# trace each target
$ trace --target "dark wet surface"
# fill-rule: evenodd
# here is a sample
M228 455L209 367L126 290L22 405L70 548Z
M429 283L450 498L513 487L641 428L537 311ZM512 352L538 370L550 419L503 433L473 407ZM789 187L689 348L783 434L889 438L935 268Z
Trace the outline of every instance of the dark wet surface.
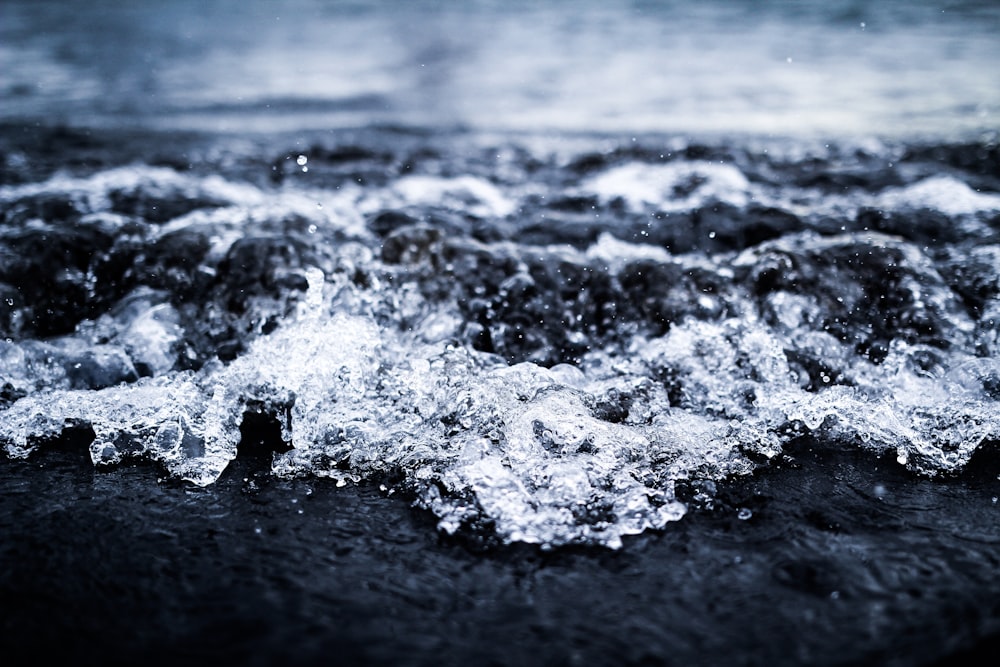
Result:
M278 480L260 470L260 460L239 458L215 485L204 489L176 483L159 483L153 466L125 466L105 472L95 470L78 446L56 447L25 461L4 461L0 485L0 598L3 602L0 642L5 664L37 664L51 657L70 657L73 664L202 663L209 664L620 665L855 665L985 664L1000 640L999 459L980 454L972 471L952 480L922 480L870 455L811 448L802 442L782 462L748 479L720 484L711 508L697 507L666 531L628 539L623 550L488 548L438 537L430 516L370 486L340 488L322 479Z

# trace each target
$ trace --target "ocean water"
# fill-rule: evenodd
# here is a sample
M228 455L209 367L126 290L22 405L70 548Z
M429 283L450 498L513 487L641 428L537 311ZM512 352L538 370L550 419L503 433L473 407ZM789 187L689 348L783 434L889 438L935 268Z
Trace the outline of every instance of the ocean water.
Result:
M0 88L5 99L0 118L44 117L48 122L94 125L133 125L239 131L366 126L372 123L530 131L722 132L847 136L973 133L998 127L1000 77L995 64L1000 58L1000 11L993 2L962 1L812 2L722 0L606 3L561 1L385 2L294 0L283 2L220 0L129 3L107 0L88 3L10 0L0 10Z
M609 570L633 557L647 576L678 561L664 553L680 544L695 554L692 578L677 579L685 605L707 593L703 573L745 557L756 569L724 575L734 588L817 621L817 634L784 657L789 665L858 640L844 661L881 660L916 628L938 638L935 651L901 653L894 664L921 664L998 632L1000 615L984 596L996 567L997 447L1000 422L1000 5L976 2L436 3L6 2L0 10L0 434L11 493L3 508L10 563L35 542L27 517L63 512L110 522L90 498L117 498L129 525L164 520L172 554L212 521L209 508L225 505L218 528L239 554L253 547L243 521L265 486L271 530L299 519L303 489L322 488L322 515L261 557L270 565L296 556L324 568L329 521L394 531L408 543L462 545L500 582L545 558L582 558L561 570L558 589L584 572L611 587ZM751 662L776 660L777 624L757 623L761 642L738 642L728 615L710 605L691 618L693 637L713 626ZM439 582L458 566L447 548L411 563ZM664 661L677 636L643 634L652 648L629 659ZM150 518L141 498L191 513L189 521ZM567 640L562 661L611 655ZM64 472L66 448L84 454L88 472ZM806 513L799 486L831 493ZM305 574L283 583L315 601ZM835 610L816 608L799 594L844 602ZM259 577L252 585L279 596L282 585ZM26 598L33 589L11 577L3 585ZM952 594L968 603L958 612L940 602ZM713 662L693 644L679 654ZM359 547L361 528L336 549ZM346 518L335 509L338 496L354 508ZM8 621L10 639L31 623ZM659 614L668 599L638 605Z

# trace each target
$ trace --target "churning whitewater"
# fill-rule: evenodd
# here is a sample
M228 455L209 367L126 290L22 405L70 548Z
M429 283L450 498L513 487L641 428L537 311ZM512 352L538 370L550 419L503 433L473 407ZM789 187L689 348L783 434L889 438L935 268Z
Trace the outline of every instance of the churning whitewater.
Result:
M373 480L402 492L438 517L440 529L550 546L584 542L618 548L624 536L664 527L686 513L679 485L749 474L803 435L842 446L888 451L917 475L960 471L977 449L1000 440L1000 195L996 144L760 144L723 148L658 136L621 141L600 137L567 140L432 134L386 129L301 146L219 139L194 157L138 162L81 161L67 168L33 169L27 152L7 152L0 201L0 438L9 457L24 457L69 430L92 430L91 458L100 467L140 458L159 462L168 473L199 485L212 484L237 454L247 413L278 423L282 442L274 445L272 474L329 476L346 485Z

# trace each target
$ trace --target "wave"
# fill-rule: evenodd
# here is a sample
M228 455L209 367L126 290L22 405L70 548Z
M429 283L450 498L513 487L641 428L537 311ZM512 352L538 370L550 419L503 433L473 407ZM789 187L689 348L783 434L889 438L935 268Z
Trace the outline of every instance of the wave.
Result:
M377 479L437 515L440 529L550 546L584 542L618 548L626 535L665 527L686 513L680 485L750 474L803 438L891 453L916 475L955 473L1000 437L1000 193L993 144L697 144L665 136L618 142L599 136L564 140L374 130L319 139L309 147L228 137L184 139L197 149L160 147L161 163L136 162L115 133L70 145L63 135L21 144L6 135L0 202L0 439L9 457L24 457L71 428L92 429L91 458L100 467L138 458L158 461L168 473L199 485L211 484L238 454L249 414L279 425L281 442L273 442L272 474L330 476L343 485Z

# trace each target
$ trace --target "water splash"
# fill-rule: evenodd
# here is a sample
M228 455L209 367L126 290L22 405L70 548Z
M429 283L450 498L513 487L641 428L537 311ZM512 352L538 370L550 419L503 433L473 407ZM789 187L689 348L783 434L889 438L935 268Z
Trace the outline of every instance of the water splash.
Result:
M202 485L214 482L238 452L245 413L259 413L278 423L284 443L272 457L273 474L330 476L343 484L385 479L438 517L440 529L539 544L595 543L618 548L625 536L663 527L685 515L677 484L716 482L752 472L804 434L831 444L886 452L917 473L935 475L960 471L979 448L1000 438L998 199L955 176L924 178L925 168L904 169L887 189L881 170L852 192L827 194L808 184L774 183L773 173L807 169L795 157L780 165L773 154L735 153L725 165L699 159L598 158L589 152L569 160L541 143L507 148L502 178L468 156L446 168L431 160L424 171L362 184L344 171L342 154L311 150L302 180L266 184L218 174L202 177L151 167L108 168L83 176L50 175L37 183L0 187L4 211L0 232L0 291L8 305L0 317L0 439L8 456L23 457L70 428L92 429L91 457L97 466L150 458L178 477Z

